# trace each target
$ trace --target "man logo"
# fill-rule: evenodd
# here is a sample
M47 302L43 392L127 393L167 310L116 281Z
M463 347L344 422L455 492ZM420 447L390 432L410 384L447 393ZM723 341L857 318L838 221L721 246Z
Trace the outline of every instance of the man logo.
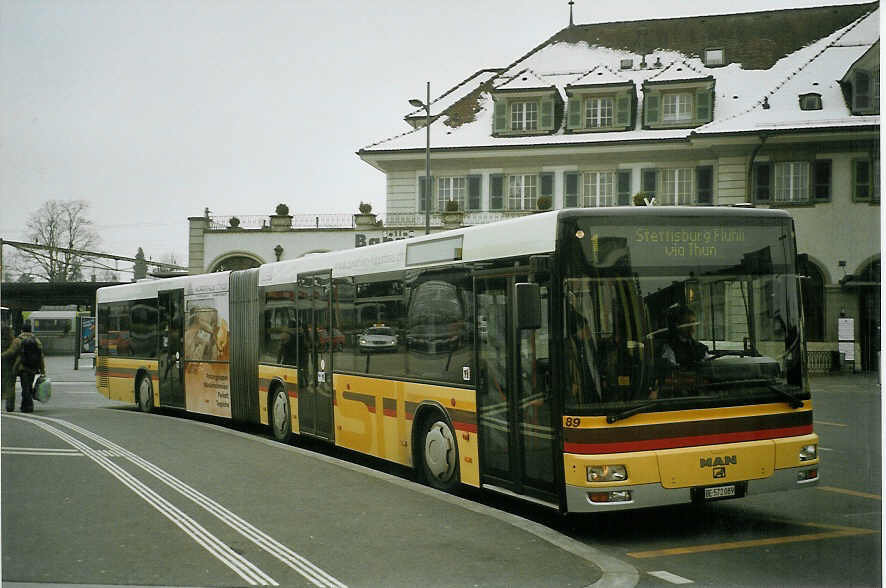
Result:
M718 467L713 469L713 478L716 479L722 478L726 478L726 468L724 467Z
M720 457L720 456L713 458L700 458L700 468L733 465L737 464L737 456L732 455L730 456Z

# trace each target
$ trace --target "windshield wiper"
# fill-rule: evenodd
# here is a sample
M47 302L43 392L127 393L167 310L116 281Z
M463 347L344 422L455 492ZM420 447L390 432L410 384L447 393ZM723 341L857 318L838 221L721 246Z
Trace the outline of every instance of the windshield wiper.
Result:
M784 386L768 381L760 379L747 379L743 380L726 380L698 386L699 389L716 388L724 388L744 386L763 386L767 389L780 395L788 402L791 408L800 408L803 404L803 400L794 394L794 390L799 390L800 386Z
M640 413L645 412L658 404L657 400L632 407L620 412L607 415L606 421L609 425L617 421L625 419Z
M801 399L794 395L792 391L776 384L767 384L768 389L777 393L784 397L788 403L790 407L794 409L802 407L803 403ZM794 389L799 389L799 386L790 386Z

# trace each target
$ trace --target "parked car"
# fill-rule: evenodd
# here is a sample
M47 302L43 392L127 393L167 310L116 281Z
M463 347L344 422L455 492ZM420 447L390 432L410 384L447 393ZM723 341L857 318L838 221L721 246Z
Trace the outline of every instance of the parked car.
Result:
M360 351L368 353L386 351L396 351L398 344L398 337L395 331L392 327L382 326L374 326L366 329L359 337L358 341Z

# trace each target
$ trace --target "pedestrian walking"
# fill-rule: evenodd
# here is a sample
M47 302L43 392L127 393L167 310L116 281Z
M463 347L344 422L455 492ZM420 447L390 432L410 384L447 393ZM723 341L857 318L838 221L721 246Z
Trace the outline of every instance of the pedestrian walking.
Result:
M21 412L33 412L33 386L36 374L46 374L42 343L31 331L30 323L25 323L19 336L12 344L12 349L18 348L13 370L20 378L22 391ZM7 410L11 411L14 406L14 390L11 399L7 399Z
M13 344L17 341L14 332L10 326L3 326L0 339L0 359L2 359L2 363L0 363L0 385L2 385L2 396L7 412L12 412L14 408L15 394L15 387L16 373L14 364L19 352L19 346L13 348Z

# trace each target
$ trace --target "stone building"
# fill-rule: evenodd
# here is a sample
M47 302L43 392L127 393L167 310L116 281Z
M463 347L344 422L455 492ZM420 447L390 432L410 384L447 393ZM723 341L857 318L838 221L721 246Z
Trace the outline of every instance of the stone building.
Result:
M748 205L785 208L796 218L798 248L809 257L809 278L806 282L806 322L812 364L829 363L838 347L839 318L852 318L855 344L842 347L857 368L873 369L879 349L880 211L879 156L879 4L867 4L585 25L570 25L507 65L484 68L431 101L431 193L425 197L425 108L406 113L407 130L360 149L360 158L386 174L388 217L420 217L429 205L435 219L451 200L463 211L465 225L529 213L547 207L635 205L676 206Z

